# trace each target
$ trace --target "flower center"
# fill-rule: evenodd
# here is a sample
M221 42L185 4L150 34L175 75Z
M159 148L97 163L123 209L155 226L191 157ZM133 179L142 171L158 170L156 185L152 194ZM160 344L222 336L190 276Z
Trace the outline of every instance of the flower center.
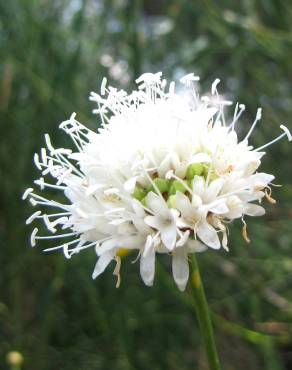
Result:
M174 178L170 179L160 178L157 173L152 174L152 178L153 184L147 187L144 187L140 185L136 185L133 193L133 197L141 202L145 206L147 206L147 196L149 192L157 193L157 189L161 193L165 200L169 208L175 208L176 192L178 191L190 196L190 190L193 190L193 183L195 176L203 177L205 179L214 180L217 176L214 171L209 164L203 163L196 163L194 164L190 164L187 168L185 177L179 180Z

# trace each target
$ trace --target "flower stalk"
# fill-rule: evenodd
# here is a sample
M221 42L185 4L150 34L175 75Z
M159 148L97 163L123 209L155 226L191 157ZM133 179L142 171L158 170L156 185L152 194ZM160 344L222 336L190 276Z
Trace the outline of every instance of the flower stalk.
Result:
M196 257L196 253L191 254L192 276L191 285L194 296L195 306L196 312L201 334L209 365L210 370L221 370L215 340L209 309L199 268Z

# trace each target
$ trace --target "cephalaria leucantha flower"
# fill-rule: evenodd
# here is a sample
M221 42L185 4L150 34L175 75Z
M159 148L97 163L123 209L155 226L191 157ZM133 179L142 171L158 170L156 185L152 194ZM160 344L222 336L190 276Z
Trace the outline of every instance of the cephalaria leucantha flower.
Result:
M27 224L41 218L52 236L40 236L36 227L31 234L31 245L35 246L37 240L56 239L58 244L44 251L62 250L67 259L85 249L94 247L98 258L93 274L93 279L101 274L113 259L117 263L114 272L118 277L119 285L120 253L124 248L138 250L141 276L146 285L152 286L154 279L156 254L168 253L172 259L172 270L174 279L179 289L184 290L189 276L188 254L203 251L208 248L228 250L228 226L232 220L239 218L243 223L243 237L249 242L244 216L261 216L266 212L260 203L264 197L273 204L270 185L274 179L273 175L257 171L267 147L285 136L291 141L291 134L285 126L280 126L283 132L279 137L256 149L249 143L251 134L261 117L260 108L247 135L242 139L237 138L236 126L245 107L236 103L232 121L226 121L223 111L224 107L232 104L217 93L218 80L214 81L210 95L200 97L195 88L198 78L192 74L182 77L180 88L176 90L174 82L167 83L160 73L144 73L137 81L138 89L130 93L107 86L107 80L103 80L100 94L91 93L90 98L97 105L94 111L100 118L100 128L95 133L78 122L74 114L59 126L72 138L75 149L54 148L48 135L45 135L46 146L33 159L42 176L34 182L42 189L51 188L63 192L66 199L63 203L43 197L30 188L25 191L23 198L29 198L32 205L40 209L27 219ZM49 176L53 183L47 180Z

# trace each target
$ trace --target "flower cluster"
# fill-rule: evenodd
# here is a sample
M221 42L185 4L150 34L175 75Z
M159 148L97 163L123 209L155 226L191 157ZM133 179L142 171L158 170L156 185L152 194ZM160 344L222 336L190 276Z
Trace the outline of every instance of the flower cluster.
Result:
M67 258L87 248L94 247L98 258L93 274L93 279L101 274L113 259L117 262L114 272L118 277L121 263L119 253L122 248L138 250L141 276L146 285L152 286L155 272L155 257L157 253L167 253L172 256L173 277L179 289L184 290L189 277L188 254L203 251L207 248L228 250L228 224L237 217L243 221L243 237L249 242L244 216L262 216L266 210L259 204L264 197L273 204L270 185L275 176L257 171L266 147L285 136L291 141L291 134L285 126L280 126L284 132L270 143L255 149L249 143L249 138L261 116L261 108L257 113L255 120L245 138L239 141L235 127L245 107L241 104L236 104L232 121L227 123L223 111L224 107L233 103L223 99L217 92L218 79L212 85L211 94L200 97L195 88L198 78L191 73L181 79L183 89L176 90L174 82L168 84L160 73L153 74L145 73L137 81L138 89L129 94L107 86L107 80L103 80L100 94L92 93L89 98L98 105L94 112L100 116L100 128L95 133L77 121L74 114L59 126L73 139L76 151L53 147L49 137L45 135L47 149L42 148L40 154L35 154L34 161L43 176L34 182L42 189L51 188L62 191L67 199L67 204L47 199L35 193L32 188L27 189L23 197L29 197L31 204L42 208L29 217L28 224L37 219L42 219L52 236L39 236L37 227L32 231L31 244L35 245L37 240L50 239L65 240L60 244L45 251L62 250ZM44 176L50 176L54 181L53 185L46 181ZM46 211L53 208L60 210L50 213Z

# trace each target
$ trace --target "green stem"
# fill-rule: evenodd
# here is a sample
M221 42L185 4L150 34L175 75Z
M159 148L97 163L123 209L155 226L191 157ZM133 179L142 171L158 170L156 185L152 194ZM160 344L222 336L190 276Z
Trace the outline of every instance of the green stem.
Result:
M195 302L195 306L201 334L203 341L209 365L210 370L220 370L220 366L215 341L213 329L208 304L206 298L204 289L200 274L199 268L196 257L195 252L192 256L192 265L193 269L192 276L192 290L194 294Z

